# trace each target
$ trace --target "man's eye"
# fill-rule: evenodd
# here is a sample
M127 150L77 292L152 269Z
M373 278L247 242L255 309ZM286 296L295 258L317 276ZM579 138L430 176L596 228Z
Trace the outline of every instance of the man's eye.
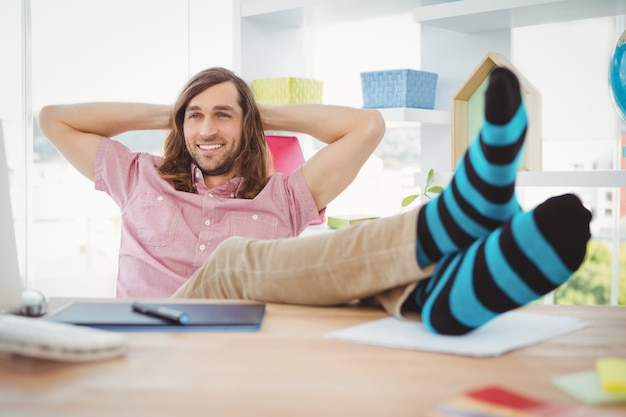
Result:
M219 113L218 116L220 118L229 118L230 116L229 114L225 113Z
M196 113L193 113L189 115L190 120L191 119L195 118L199 118L200 116L200 115Z

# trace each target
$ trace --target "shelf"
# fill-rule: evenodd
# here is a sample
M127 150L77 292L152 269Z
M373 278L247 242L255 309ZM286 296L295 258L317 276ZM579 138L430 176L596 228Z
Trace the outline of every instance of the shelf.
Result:
M626 171L573 171L569 172L563 171L528 171L518 173L517 185L522 186L563 187L597 187L610 188L615 187L617 188L626 187Z
M626 171L522 171L517 174L516 185L522 187L589 187L612 188L619 188L626 187ZM435 184L445 186L450 182L453 172L435 173ZM419 187L426 182L426 173L417 172L414 177L415 185Z
M434 124L449 125L451 121L451 117L450 112L438 110L434 110L413 108L385 108L381 109L378 109L389 126L411 124Z
M626 5L623 0L599 0L595 1L585 0L462 0L460 1L449 1L416 8L413 11L414 20L419 23L468 34L510 29L517 27L601 17L620 15L626 13Z
M365 19L378 18L391 15L404 14L410 15L416 4L416 0L387 0L383 1L377 0L241 0L240 17L247 19L252 19L283 26L296 26L339 23Z
M299 9L308 6L323 3L325 0L241 0L241 17L247 17L258 16L270 13L282 12L288 10ZM327 3L332 0L326 0Z

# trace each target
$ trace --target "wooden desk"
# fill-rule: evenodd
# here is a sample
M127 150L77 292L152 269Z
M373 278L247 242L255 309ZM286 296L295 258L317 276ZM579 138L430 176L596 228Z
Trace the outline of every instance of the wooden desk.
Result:
M579 317L591 323L589 327L539 344L494 358L473 358L362 345L324 338L328 332L384 317L380 310L363 307L315 308L278 305L268 305L261 332L244 333L128 333L131 350L125 357L108 361L82 364L62 364L0 354L0 417L47 416L69 417L114 416L184 417L197 416L290 416L421 416L439 400L459 395L467 390L497 383L523 394L545 400L573 404L579 403L552 385L551 380L554 376L594 369L596 358L609 356L626 357L626 307L608 307L530 306L525 311ZM626 404L607 408L626 412Z

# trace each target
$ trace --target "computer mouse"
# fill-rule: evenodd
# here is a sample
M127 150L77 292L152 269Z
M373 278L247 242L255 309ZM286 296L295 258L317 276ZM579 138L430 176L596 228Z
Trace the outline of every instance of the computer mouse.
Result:
M47 312L47 299L41 292L31 289L25 289L22 293L22 301L21 305L12 310L11 313L13 314L31 317L39 317L45 315Z

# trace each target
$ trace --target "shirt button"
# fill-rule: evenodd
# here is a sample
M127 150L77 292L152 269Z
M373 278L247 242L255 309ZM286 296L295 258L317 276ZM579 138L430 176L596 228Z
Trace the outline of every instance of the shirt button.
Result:
M210 193L207 195L211 198L213 198L214 197L212 193Z
M157 201L163 201L164 197L163 199L163 196L158 196L157 199Z
M234 192L233 194L232 192L230 195L231 198L234 198L235 196Z
M255 215L250 216L252 217L252 219L257 220L258 219L258 215L255 214Z
M207 221L206 219L204 223L207 227L208 226L211 224L211 221L207 219Z
M199 246L199 250L202 251L204 251L206 248L207 247L203 244Z
M195 178L200 178L201 174L200 172L196 172L195 176L197 177Z

